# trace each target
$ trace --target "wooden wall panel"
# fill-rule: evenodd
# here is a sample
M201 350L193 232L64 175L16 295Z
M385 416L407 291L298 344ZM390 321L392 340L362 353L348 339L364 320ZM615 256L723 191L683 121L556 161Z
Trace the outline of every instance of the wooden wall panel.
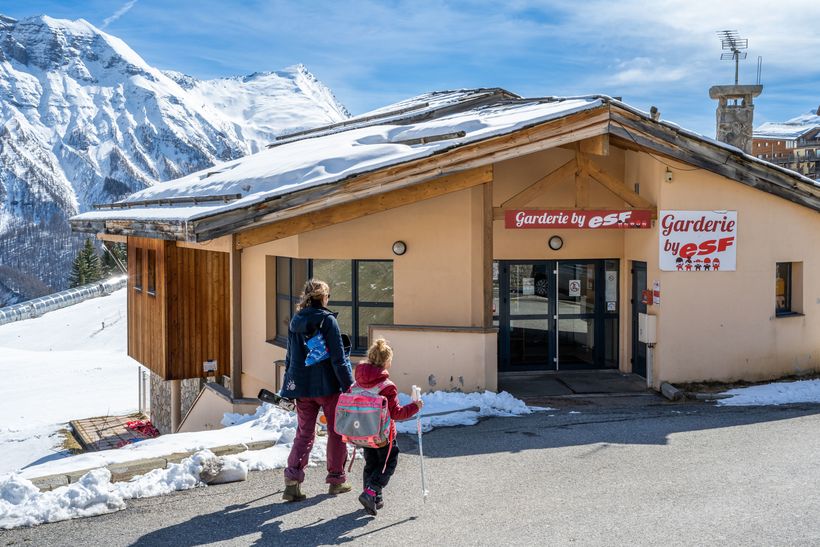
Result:
M217 375L230 375L230 313L227 287L229 283L227 253L197 250L172 246L166 248L166 260L170 267L168 273L168 368L165 379L179 379L204 377L203 362L210 359L217 360Z
M165 249L172 244L164 240L128 237L128 296L128 355L161 377L165 377L167 373L166 344L166 278ZM156 251L156 290L152 295L148 291L148 250ZM142 288L138 290L135 284L138 266L141 266ZM141 261L137 259L138 252L143 256Z

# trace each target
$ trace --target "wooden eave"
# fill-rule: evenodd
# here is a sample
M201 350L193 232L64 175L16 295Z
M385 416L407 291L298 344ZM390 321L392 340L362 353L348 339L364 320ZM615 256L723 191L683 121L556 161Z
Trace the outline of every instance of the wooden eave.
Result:
M747 157L738 151L734 151L662 123L655 122L627 109L612 105L609 131L611 142L621 148L650 153L709 171L820 212L820 188L776 166Z
M613 145L626 149L649 153L701 168L820 212L820 188L778 167L755 160L667 124L655 121L623 106L607 101L601 106L521 129L515 132L440 151L430 156L352 176L342 180L275 197L264 202L189 221L144 221L122 220L71 221L72 229L78 231L200 242L249 229L422 184L435 179L490 165L494 163L606 134Z

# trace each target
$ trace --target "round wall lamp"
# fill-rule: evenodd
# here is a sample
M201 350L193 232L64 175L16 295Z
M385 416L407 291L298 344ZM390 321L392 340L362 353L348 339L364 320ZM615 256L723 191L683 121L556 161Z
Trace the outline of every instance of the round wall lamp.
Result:
M549 248L555 251L560 250L563 246L563 240L560 236L554 235L549 238L548 242Z
M400 240L394 242L392 246L392 252L396 255L400 256L406 253L407 247L406 243Z

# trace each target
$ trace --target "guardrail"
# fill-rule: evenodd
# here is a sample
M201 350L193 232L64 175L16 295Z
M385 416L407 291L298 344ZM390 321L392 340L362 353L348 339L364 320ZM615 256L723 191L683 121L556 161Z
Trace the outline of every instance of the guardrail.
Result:
M0 308L0 325L41 316L45 313L70 306L92 298L109 294L126 286L128 277L123 275L115 277L102 281L62 291L6 307Z

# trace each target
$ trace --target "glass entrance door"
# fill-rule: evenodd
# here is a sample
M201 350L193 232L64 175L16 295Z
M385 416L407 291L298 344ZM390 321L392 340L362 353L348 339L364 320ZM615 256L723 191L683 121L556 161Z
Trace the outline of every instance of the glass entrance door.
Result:
M543 370L553 368L554 343L553 310L554 275L549 261L525 262L500 262L499 273L499 288L500 302L498 307L499 313L499 345L500 365L503 370Z
M596 362L596 315L597 307L596 264L592 261L587 262L558 262L557 305L557 316L558 360L560 368L593 368Z
M501 371L617 368L618 314L618 260L576 260L568 261L502 261L497 266L498 277L493 281L498 299L493 301L499 329L499 367Z

